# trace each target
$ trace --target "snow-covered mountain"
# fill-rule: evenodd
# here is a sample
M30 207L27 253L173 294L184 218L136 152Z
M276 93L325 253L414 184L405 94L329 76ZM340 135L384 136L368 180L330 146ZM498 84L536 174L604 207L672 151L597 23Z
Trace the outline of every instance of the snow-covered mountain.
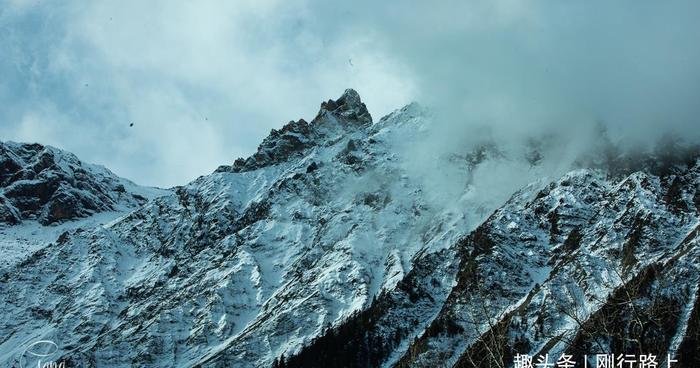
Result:
M415 103L374 122L357 92L348 89L339 99L323 102L315 119L292 121L263 140L256 153L171 191L160 191L141 206L137 186L89 185L70 179L81 172L65 164L54 164L66 178L60 186L77 198L68 206L83 204L83 198L102 199L99 205L77 207L69 219L133 204L124 215L102 225L73 227L50 239L31 256L0 271L0 362L12 367L34 341L51 340L57 347L51 358L71 366L139 367L396 366L512 366L512 354L541 352L583 354L604 346L617 352L674 353L684 362L696 362L698 324L696 255L700 167L695 153L665 162L655 155L639 160L610 154L607 140L583 155L561 155L561 146L527 138L519 145L503 145L488 139L446 151L416 149L432 136L433 116ZM40 221L36 226L69 220L51 215L53 203L45 202L31 211L21 210L6 193L15 222ZM16 144L7 156L27 167L37 160L20 155ZM104 183L103 178L118 178L90 169L87 181Z

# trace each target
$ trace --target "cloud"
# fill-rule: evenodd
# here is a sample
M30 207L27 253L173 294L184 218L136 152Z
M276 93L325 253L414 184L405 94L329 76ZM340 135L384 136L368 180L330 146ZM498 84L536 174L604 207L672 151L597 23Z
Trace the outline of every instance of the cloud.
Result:
M372 33L324 34L317 29L316 14L309 3L290 4L280 1L223 3L218 1L186 2L97 1L86 4L81 2L57 3L38 6L25 3L1 14L0 21L8 34L0 42L14 51L12 59L0 62L1 70L14 79L0 93L5 106L15 106L1 116L7 123L0 128L3 139L42 141L73 151L85 160L104 164L118 173L142 183L166 186L182 184L238 157L250 154L271 128L277 128L292 119L313 118L322 99L338 97L346 87L358 88L374 114L384 114L412 100L413 89L410 78L398 63L374 44ZM40 131L42 126L59 128Z
M443 133L440 138L459 144L481 125L490 126L492 135L519 135L553 126L576 126L600 120L608 121L621 135L653 136L668 123L681 129L696 128L700 95L700 24L694 19L700 4L689 0L560 2L501 0L446 1L435 3L415 1L355 2L299 1L203 1L193 2L151 1L38 2L14 0L0 11L0 45L6 57L0 58L0 100L2 104L0 135L5 139L40 140L71 150L87 161L101 163L138 182L165 186L181 184L237 157L249 155L268 131L292 119L313 117L321 100L338 96L347 86L358 89L375 119L415 99L434 108Z
M413 70L418 79L419 99L434 105L452 130L466 125L465 133L470 132L473 123L487 124L505 133L543 124L571 125L586 121L605 120L627 134L643 131L648 135L663 130L662 125L671 124L687 128L698 126L697 118L700 108L694 103L700 96L700 50L694 41L700 34L700 26L693 17L700 9L700 4L691 1L649 2L609 2L479 1L455 2L432 9L427 5L397 11L384 22L370 21L382 26L380 33L392 39L393 53Z

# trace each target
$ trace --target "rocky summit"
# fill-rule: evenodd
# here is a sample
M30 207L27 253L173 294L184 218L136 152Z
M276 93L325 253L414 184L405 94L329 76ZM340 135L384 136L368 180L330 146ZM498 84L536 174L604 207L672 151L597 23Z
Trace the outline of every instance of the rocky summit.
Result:
M374 122L357 92L347 89L339 99L323 102L315 119L292 121L268 135L253 155L172 190L145 189L56 149L36 144L3 143L0 147L0 218L4 247L15 252L16 261L0 270L0 365L18 366L31 343L49 340L56 344L55 360L82 367L514 367L516 355L569 357L579 365L595 354L656 355L659 366L696 367L700 364L699 240L700 232L700 162L696 144L660 145L661 149L631 153L619 149L603 132L587 149L565 159L551 137L527 137L505 146L494 136L444 149L416 152L431 136L436 123L429 111L414 102ZM31 248L19 247L32 232L12 230L31 225L36 238ZM113 214L97 222L85 222L101 213Z

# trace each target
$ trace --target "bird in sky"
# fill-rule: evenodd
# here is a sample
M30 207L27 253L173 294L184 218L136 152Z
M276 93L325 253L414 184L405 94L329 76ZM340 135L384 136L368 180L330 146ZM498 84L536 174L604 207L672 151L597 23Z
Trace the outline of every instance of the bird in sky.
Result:
M349 61L349 65L351 66L354 66L352 62L352 59L347 60Z
M132 121L129 125L129 127L133 127L134 123Z

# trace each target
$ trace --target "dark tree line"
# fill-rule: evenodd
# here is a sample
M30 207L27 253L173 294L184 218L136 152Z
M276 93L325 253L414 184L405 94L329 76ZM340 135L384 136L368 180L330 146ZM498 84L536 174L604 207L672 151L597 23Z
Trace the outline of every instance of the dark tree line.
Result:
M273 362L273 368L289 368L302 367L306 368L321 367L376 367L381 365L395 348L409 332L405 327L395 326L387 336L378 333L376 327L378 319L391 304L391 298L386 295L382 295L367 309L353 313L347 320L335 327L326 329L320 336L314 339L297 354L290 357L281 356Z
M435 269L434 264L454 256L449 252L445 250L419 258L415 266L396 286L394 290L382 293L375 298L367 309L353 313L344 321L332 328L328 328L319 336L315 338L297 354L289 357L278 357L272 366L276 368L299 367L377 367L384 363L402 342L406 341L410 333L416 330L421 321L407 312L420 303L434 303L433 297L425 290L426 286L421 281L429 280ZM437 287L433 278L428 286ZM407 313L397 313L398 310Z

